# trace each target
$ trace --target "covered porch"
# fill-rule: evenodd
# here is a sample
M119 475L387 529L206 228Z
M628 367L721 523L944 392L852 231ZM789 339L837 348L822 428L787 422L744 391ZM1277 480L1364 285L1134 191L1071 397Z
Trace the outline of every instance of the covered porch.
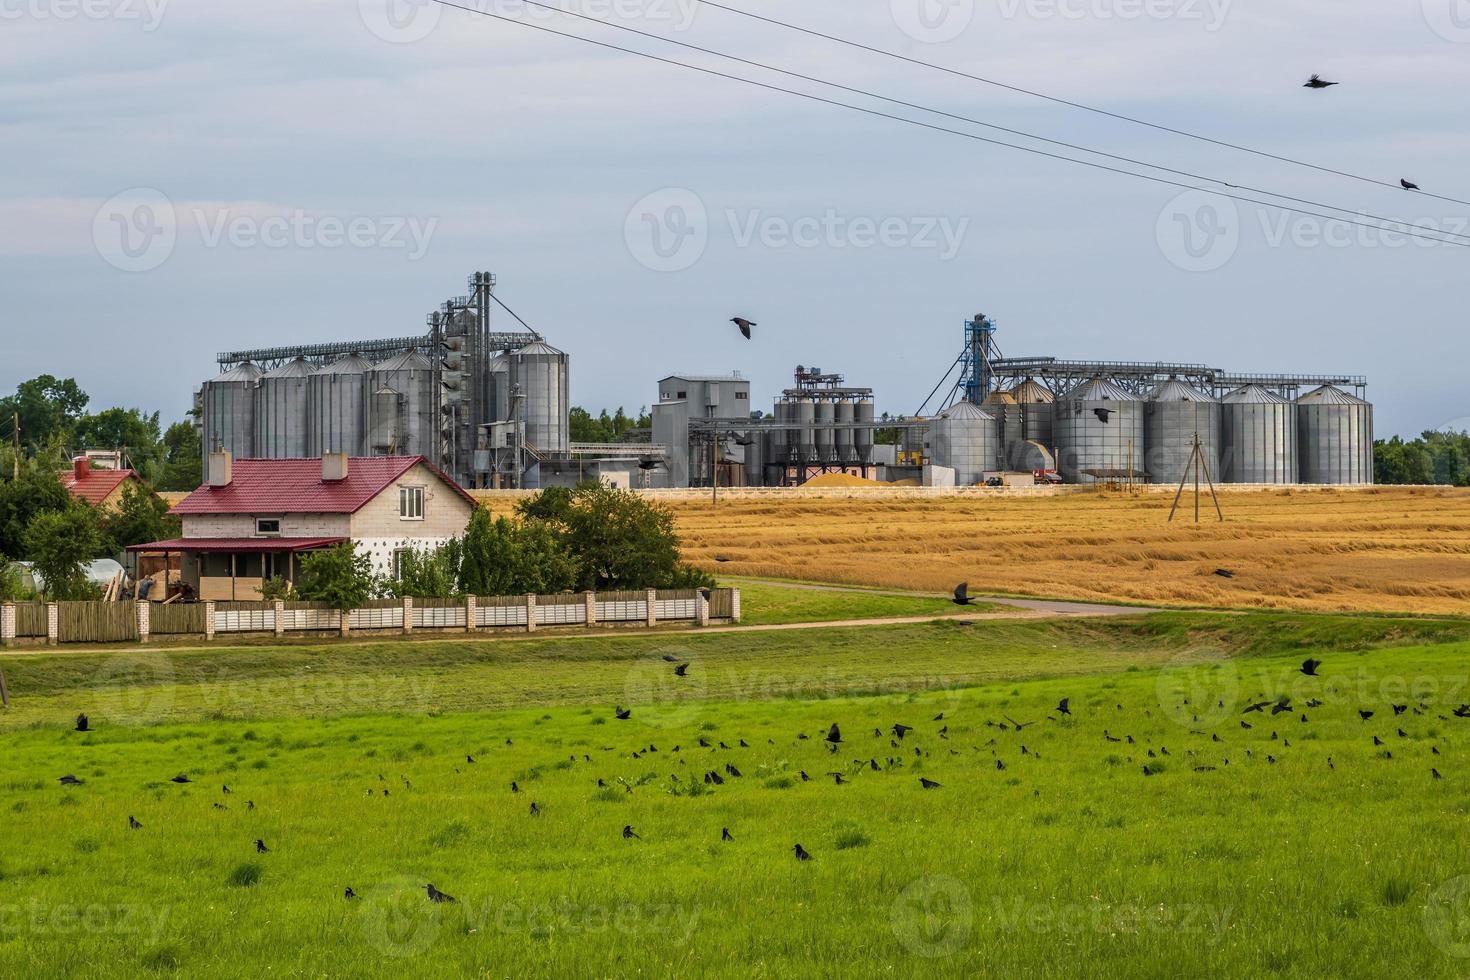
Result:
M264 581L277 577L294 584L300 572L300 556L304 553L330 548L347 541L344 537L323 538L187 538L130 546L128 552L143 555L162 555L166 568L172 556L178 556L179 584L168 596L148 596L154 601L209 601L260 600Z

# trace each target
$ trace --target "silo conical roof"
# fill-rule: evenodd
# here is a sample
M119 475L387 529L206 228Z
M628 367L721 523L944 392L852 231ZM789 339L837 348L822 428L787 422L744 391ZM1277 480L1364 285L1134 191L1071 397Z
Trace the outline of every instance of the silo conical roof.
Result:
M303 357L298 357L265 373L262 377L271 379L284 378L303 378L315 373L316 369Z
M253 362L244 361L213 379L211 383L255 382L262 376L262 372Z
M1222 400L1225 404L1284 404L1289 403L1287 399L1258 384L1247 384L1227 394Z
M409 349L373 365L372 370L376 372L386 372L430 370L430 362L415 350Z
M365 373L372 368L372 364L356 352L347 355L332 363L322 367L316 373L320 375L329 375L336 374L340 375L361 374Z
M1331 385L1324 385L1303 395L1297 400L1298 404L1313 405L1364 405L1368 402Z
M1156 402L1215 402L1213 397L1177 379L1172 378L1157 385L1148 395L1148 400Z
M514 352L518 355L554 355L559 356L565 353L542 341L535 341Z
M1002 390L993 390L986 395L982 402L983 405L1007 405L1016 404L1016 400L1010 392Z
M979 407L967 401L959 401L940 412L938 418L958 421L963 420L995 421L995 417L984 411Z
M1066 394L1067 399L1086 401L1137 401L1137 396L1113 382L1100 378L1094 378L1077 386Z
M1055 397L1052 392L1032 378L1028 378L1012 389L1011 394L1018 403L1034 404L1039 403L1054 403Z

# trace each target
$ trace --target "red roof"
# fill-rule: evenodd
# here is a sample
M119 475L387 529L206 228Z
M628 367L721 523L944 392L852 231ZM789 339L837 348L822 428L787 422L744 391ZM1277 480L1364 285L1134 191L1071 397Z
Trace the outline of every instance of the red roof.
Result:
M292 538L263 537L259 538L183 538L129 546L127 551L153 553L169 551L222 552L294 552L323 549L342 543L348 539L341 537L317 538Z
M170 511L177 515L323 513L355 513L417 465L425 466L473 507L476 502L455 481L421 456L404 457L351 457L346 480L326 482L322 478L322 461L318 458L262 459L240 459L233 462L231 485L224 487L201 486Z
M100 505L129 478L142 480L132 469L91 469L83 476L79 477L75 469L69 469L59 474L63 486L76 497L94 506Z

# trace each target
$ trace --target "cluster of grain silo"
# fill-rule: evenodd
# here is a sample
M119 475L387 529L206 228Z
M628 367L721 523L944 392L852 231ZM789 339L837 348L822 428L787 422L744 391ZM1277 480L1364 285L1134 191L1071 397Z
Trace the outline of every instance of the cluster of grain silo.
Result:
M865 473L872 463L875 413L872 388L847 387L841 375L822 374L819 369L797 367L797 387L785 390L773 405L772 419L779 424L746 449L747 473L752 475L751 456L759 458L763 484L803 483L810 476L826 471Z
M1244 383L1221 397L1169 376L1142 394L1099 375L1074 386L1052 399L1046 388L1029 379L1011 389L993 391L977 406L957 417L955 405L928 422L930 460L955 469L958 485L972 484L1004 469L1035 470L1035 461L1054 459L1057 472L1066 483L1129 482L1175 484L1193 473L1196 439L1205 468L1199 475L1219 483L1282 485L1297 484L1369 484L1373 477L1373 411L1368 401L1326 384L1294 400L1261 383ZM973 426L989 425L987 439L995 439L996 457L977 469L972 454L951 434L958 418Z

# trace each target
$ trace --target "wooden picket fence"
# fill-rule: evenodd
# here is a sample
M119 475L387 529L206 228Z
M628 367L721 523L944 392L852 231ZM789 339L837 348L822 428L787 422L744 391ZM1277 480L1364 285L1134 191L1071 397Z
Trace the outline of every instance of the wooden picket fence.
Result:
M178 635L203 634L206 630L206 607L199 603L172 603L168 604L153 604L149 610L150 633L158 635Z
M45 638L48 633L48 626L47 607L45 603L36 602L16 603L17 625L16 634L18 638Z
M79 642L96 643L119 642L139 639L136 605L133 601L108 602L100 601L58 603L58 643Z

